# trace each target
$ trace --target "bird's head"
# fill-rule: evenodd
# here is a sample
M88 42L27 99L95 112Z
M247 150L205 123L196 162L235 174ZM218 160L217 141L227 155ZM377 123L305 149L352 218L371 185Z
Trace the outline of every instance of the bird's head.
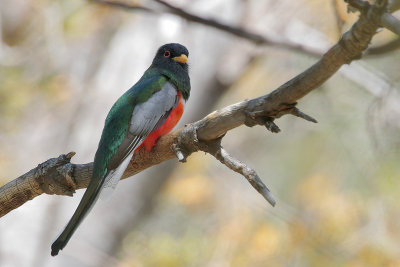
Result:
M188 72L188 66L187 62L189 53L186 47L180 44L176 43L171 43L163 45L159 48L154 58L150 69L155 70L169 78L177 87L180 92L181 92L184 99L187 100L190 94L190 80Z
M168 69L173 69L181 71L181 67L187 72L188 68L187 62L189 53L186 47L180 44L176 43L171 43L163 45L159 48L154 58L153 63L155 66Z

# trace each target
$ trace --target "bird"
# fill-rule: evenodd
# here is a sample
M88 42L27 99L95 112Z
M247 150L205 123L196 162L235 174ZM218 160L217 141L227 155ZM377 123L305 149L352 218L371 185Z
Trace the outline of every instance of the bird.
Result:
M91 180L76 210L64 229L51 246L51 255L55 256L65 247L75 231L96 202L100 194L110 191L115 188L134 154L141 149L150 152L160 137L171 131L181 118L184 110L184 105L190 95L191 88L187 61L189 53L186 47L178 43L171 43L160 46L150 66L139 80L115 102L107 115L101 137L95 155Z

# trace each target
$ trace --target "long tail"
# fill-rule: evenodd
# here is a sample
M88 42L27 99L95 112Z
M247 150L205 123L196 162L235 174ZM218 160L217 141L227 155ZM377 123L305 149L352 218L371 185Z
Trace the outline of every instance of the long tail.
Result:
M60 250L64 248L79 225L91 209L97 200L105 179L96 179L93 177L78 206L72 217L63 231L59 236L53 243L51 247L51 255L56 256Z
M80 202L75 212L72 217L63 231L52 245L51 248L52 249L51 254L52 256L56 256L60 250L62 250L66 245L77 228L94 205L101 194L105 197L109 196L117 184L123 174L129 163L133 155L134 154L130 154L115 170L108 171L104 177L100 178L92 177L91 181Z

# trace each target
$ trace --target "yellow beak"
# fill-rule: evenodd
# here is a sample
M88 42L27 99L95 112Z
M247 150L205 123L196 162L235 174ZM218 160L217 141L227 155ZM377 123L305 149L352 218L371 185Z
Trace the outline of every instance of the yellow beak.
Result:
M174 61L181 63L186 63L188 59L186 55L182 54L180 56L172 58Z

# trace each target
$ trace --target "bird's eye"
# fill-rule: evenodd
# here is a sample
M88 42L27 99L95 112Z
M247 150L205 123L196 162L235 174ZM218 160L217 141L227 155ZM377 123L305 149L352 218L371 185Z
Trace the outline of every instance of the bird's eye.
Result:
M164 52L164 57L168 58L169 56L170 58L170 50L169 52L168 50Z

